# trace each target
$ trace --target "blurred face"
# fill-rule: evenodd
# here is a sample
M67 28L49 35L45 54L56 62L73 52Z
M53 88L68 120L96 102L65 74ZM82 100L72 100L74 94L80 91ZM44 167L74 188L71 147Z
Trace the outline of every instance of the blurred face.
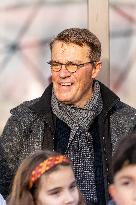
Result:
M37 205L78 205L79 199L79 193L77 188L75 179L72 168L69 166L61 166L59 169L52 172L48 174L43 175L41 178L39 192L38 196Z
M86 64L77 70L76 72L72 73L66 70L65 66L63 65L60 71L58 72L52 71L52 80L55 94L58 100L62 102L67 104L71 104L77 107L82 107L88 102L92 95L92 79L96 77L101 67L100 62L96 64L95 69L90 63ZM52 61L55 62L64 64L68 63L78 64L82 64L91 61L89 58L89 48L86 44L82 47L78 45L71 43L67 44L63 42L59 41L57 41L53 44L52 53Z
M123 168L118 172L117 173L114 178L114 184L110 185L109 190L110 193L113 199L116 203L118 205L136 205L136 165L129 165Z

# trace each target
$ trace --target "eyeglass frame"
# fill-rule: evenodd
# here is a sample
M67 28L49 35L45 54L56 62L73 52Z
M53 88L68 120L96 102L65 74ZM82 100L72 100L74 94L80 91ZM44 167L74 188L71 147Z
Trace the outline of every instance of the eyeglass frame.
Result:
M76 64L76 63L69 62L65 64L54 61L55 62L54 63L58 64L59 67L60 65L60 69L57 71L52 69L52 63L53 61L48 61L50 62L46 62L51 66L51 70L53 70L55 72L59 72L62 68L63 64L64 65L66 70L71 73L74 73L79 69L85 66L85 65L90 63L91 64L97 62L95 61L91 61L80 64ZM72 72L67 69L67 66L70 65L76 66L76 70Z

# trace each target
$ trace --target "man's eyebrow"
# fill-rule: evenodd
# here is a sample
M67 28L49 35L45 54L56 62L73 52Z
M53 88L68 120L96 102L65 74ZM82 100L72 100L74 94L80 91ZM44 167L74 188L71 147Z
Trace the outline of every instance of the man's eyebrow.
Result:
M65 64L76 64L74 65L79 64L84 64L84 63L76 61L75 62L71 61L69 61Z
M63 65L68 64L78 64L76 62L68 61ZM51 63L55 63L64 64L58 61L51 60L51 61L48 62ZM79 62L79 64L80 64L80 63Z

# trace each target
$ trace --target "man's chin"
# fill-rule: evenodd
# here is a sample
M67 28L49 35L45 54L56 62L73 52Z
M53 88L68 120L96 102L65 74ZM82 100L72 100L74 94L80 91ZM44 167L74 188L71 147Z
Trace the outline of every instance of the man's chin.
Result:
M59 102L66 104L72 104L71 101L70 97L69 99L68 96L64 97L65 96L56 96L56 98L57 98Z

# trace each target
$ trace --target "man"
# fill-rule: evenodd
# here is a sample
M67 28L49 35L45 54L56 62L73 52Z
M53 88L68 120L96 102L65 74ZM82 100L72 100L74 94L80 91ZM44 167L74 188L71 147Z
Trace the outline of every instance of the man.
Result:
M51 149L68 155L73 161L75 173L77 178L77 182L86 199L88 205L93 204L105 205L108 200L108 185L110 181L110 173L109 169L111 160L112 153L116 145L122 136L127 135L135 130L136 120L136 110L121 102L117 96L100 82L95 80L101 68L101 45L97 37L87 29L71 28L63 31L50 43L51 53L51 60L49 63L51 67L52 79L52 84L48 87L40 98L22 104L11 110L11 116L8 121L3 132L0 144L3 157L1 157L0 164L2 171L0 178L0 192L6 195L10 183L16 169L21 160L31 153L41 149Z

